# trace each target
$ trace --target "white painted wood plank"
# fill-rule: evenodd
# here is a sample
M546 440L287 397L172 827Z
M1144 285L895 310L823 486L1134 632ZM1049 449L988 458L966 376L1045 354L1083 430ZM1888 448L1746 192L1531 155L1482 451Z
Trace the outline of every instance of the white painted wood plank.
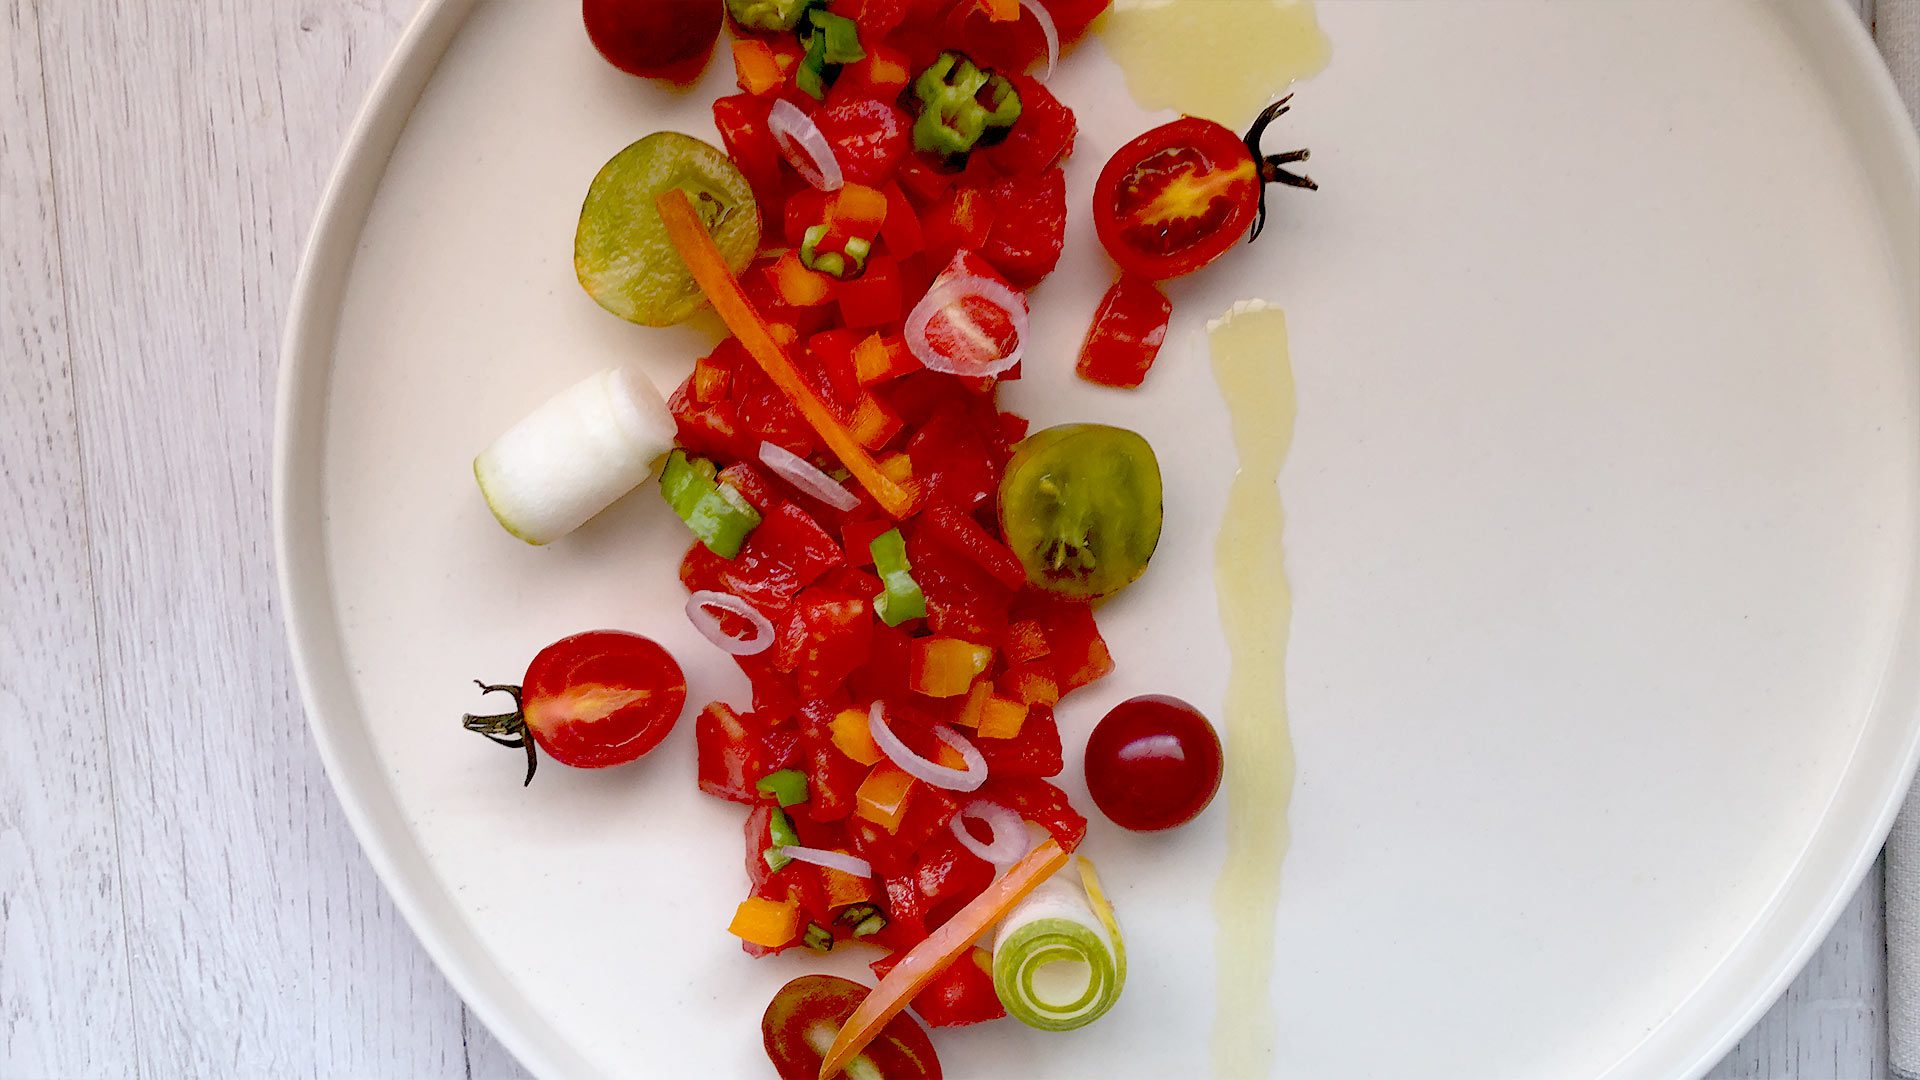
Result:
M1885 949L1881 867L1876 863L1836 926L1783 997L1709 1075L1710 1080L1877 1080L1890 1074L1886 1048Z
M100 662L88 561L84 492L57 252L55 214L35 8L25 0L0 0L0 230L0 484L0 694L0 717L8 739L0 758L0 1076L134 1076L137 1070L107 747L98 683Z
M104 662L102 670L131 940L134 1024L149 1077L464 1077L460 1006L392 908L347 829L311 746L294 692L273 593L268 511L270 418L278 337L297 253L346 125L412 6L412 0L292 5L248 2L62 3L40 8L64 265L74 269L66 289Z

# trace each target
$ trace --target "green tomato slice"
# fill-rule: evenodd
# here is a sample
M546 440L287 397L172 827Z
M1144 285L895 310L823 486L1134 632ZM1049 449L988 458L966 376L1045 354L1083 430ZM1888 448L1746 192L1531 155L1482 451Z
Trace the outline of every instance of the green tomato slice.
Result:
M654 203L658 195L674 187L686 191L732 271L737 274L747 266L758 248L761 223L749 182L724 153L701 140L675 132L657 132L629 145L606 163L592 181L581 210L575 241L574 264L580 284L601 306L627 320L649 326L673 325L692 316L706 300L672 245Z
M1093 599L1111 595L1141 577L1156 547L1163 523L1162 480L1156 456L1146 440L1132 431L1099 424L1073 424L1044 429L1018 444L1001 483L999 501L1003 534L1025 567L1030 582L1047 591L1078 599Z

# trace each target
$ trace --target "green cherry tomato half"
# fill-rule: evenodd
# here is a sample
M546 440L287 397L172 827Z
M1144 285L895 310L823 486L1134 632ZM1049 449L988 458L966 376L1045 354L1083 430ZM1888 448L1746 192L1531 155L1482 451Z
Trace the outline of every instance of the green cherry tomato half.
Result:
M686 191L734 274L744 269L758 248L761 224L749 182L723 152L700 140L677 132L657 132L629 145L606 163L592 181L581 210L575 241L574 268L583 287L601 306L627 320L649 326L666 326L686 320L704 304L704 296L669 240L654 203L657 196L674 187Z
M843 1026L870 991L866 986L838 976L805 975L788 982L775 996L762 1018L763 1045L780 1080L817 1080L826 1053ZM875 1040L838 1075L845 1080L942 1080L941 1068L927 1034L916 1021L904 1013L889 1021Z
M1162 480L1155 453L1145 439L1132 431L1099 424L1072 424L1045 429L1025 439L1016 448L1000 485L999 506L1004 537L1021 561L1032 584L1051 593L1084 600L1109 596L1141 577L1157 545L1163 523Z

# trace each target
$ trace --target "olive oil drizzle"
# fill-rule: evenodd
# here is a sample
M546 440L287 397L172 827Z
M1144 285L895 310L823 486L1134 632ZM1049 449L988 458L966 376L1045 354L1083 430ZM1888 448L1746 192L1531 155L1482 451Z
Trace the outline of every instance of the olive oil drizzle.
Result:
M1267 104L1297 80L1319 73L1331 56L1331 45L1319 26L1312 0L1118 0L1097 27L1106 51L1124 73L1131 96L1144 109L1167 109L1212 120L1239 131Z
M1228 408L1238 461L1215 546L1215 580L1220 616L1230 658L1223 731L1226 755L1227 854L1215 891L1216 1009L1212 1045L1215 1076L1239 1080L1272 1074L1276 1031L1271 994L1282 862L1291 837L1287 811L1295 776L1286 699L1286 660L1291 618L1291 592L1281 548L1285 514L1277 482L1292 439L1296 402L1284 311L1257 301L1242 302L1208 327L1214 376Z

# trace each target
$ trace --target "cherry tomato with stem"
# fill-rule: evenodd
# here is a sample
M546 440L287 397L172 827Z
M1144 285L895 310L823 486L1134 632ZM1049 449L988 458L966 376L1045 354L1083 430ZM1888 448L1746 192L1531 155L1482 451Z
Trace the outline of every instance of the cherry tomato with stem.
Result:
M1085 771L1089 792L1097 806L1116 824L1133 831L1161 831L1190 822L1204 810L1220 788L1223 771L1223 754L1220 739L1206 718L1186 702L1167 696L1141 696L1125 701L1110 711L1089 736L1085 752Z
M1122 269L1156 282L1188 274L1224 255L1243 236L1258 238L1266 220L1266 186L1275 183L1312 190L1318 186L1308 177L1285 167L1309 158L1307 149L1268 155L1259 146L1266 129L1289 110L1290 95L1265 109L1244 137L1213 121L1188 116L1145 132L1120 148L1102 169L1094 195L1095 226L1102 243Z
M477 683L484 693L505 692L515 700L512 713L463 716L463 726L501 745L526 751L527 768L523 786L531 782L538 764L536 746L561 764L581 768L600 768L632 762L656 747L674 726L686 702L687 686L681 667L663 647L646 637L621 631L599 630L568 636L542 649L531 662L521 685Z
M699 74L718 36L723 16L724 0L583 0L582 17L589 39L606 60L623 71L640 77L660 78L679 83L689 82Z

